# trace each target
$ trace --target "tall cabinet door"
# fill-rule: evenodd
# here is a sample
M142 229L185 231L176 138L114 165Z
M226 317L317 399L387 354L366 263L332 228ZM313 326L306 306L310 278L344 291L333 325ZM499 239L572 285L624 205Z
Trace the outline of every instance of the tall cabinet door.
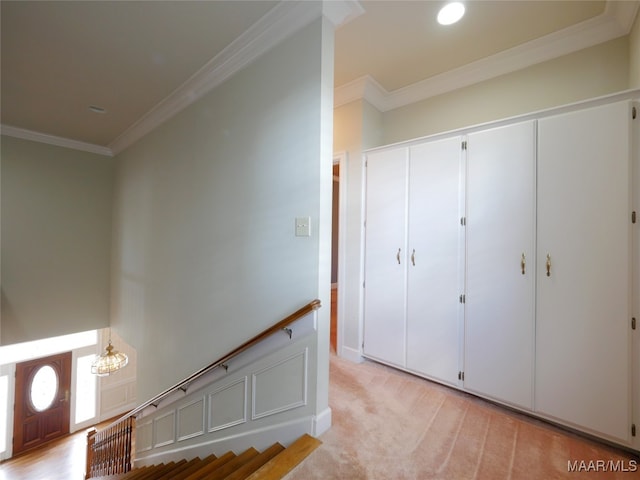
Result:
M630 368L631 217L630 213L631 151L630 104L622 102L546 118L539 121L538 157L538 253L535 411L619 441L630 442L631 407Z
M531 408L533 397L533 374L535 271L534 248L535 206L535 121L529 121L469 134L467 151L466 232L467 254L465 304L464 384L466 389L521 407Z
M364 309L364 355L399 366L405 367L406 315L406 234L408 150L404 148L369 153L367 157L366 178L365 268Z
M459 261L460 255L460 186L461 138L460 136L410 147L409 180L408 282L407 313L407 368L446 383L455 384L457 380L459 354L458 299L461 289Z

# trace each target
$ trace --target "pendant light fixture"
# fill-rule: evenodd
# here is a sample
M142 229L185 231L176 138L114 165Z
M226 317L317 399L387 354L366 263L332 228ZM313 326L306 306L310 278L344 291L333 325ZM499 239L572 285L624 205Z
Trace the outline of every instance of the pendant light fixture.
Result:
M119 370L128 364L128 357L126 354L115 351L111 341L111 334L109 328L109 338L108 345L103 353L95 359L91 366L91 373L100 376L106 376Z

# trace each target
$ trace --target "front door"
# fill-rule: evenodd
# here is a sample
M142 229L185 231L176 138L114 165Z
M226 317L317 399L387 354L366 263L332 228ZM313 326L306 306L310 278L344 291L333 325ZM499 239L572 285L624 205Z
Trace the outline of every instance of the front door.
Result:
M71 352L37 359L17 364L16 369L13 452L14 455L43 444L48 441L69 433L70 407L69 399L71 378L71 367L72 359Z

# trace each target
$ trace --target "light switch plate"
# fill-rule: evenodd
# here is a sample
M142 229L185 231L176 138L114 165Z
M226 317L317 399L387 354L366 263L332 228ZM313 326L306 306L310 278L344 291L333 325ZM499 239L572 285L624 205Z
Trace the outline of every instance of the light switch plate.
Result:
M295 220L295 235L298 236L307 236L307 237L311 235L310 228L310 217L297 217Z

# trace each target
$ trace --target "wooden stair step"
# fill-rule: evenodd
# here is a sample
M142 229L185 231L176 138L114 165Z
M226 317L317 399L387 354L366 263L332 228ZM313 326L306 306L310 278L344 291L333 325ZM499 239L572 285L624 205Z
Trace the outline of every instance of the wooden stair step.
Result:
M260 453L254 448L249 448L244 452L228 462L206 475L206 480L222 480L235 471L257 456Z
M270 460L251 475L246 478L246 480L278 480L282 478L303 460L323 442L307 434L305 434Z
M198 464L202 461L198 456L188 461L184 460L180 462L181 464L171 471L155 480L173 480L177 478L183 472L194 465Z
M184 478L184 480L200 480L206 477L207 473L212 471L230 461L237 456L232 452L228 452L223 455L212 461L205 463L203 461L201 466L194 472L190 475Z
M197 458L193 460L189 467L178 473L173 477L171 477L171 480L185 480L189 476L201 468L205 465L217 459L217 455L212 454L202 459Z
M132 478L127 477L127 480L154 480L160 476L162 476L173 469L175 465L175 462L170 462L166 464L161 464L150 468L145 472L140 472L142 474L131 477Z
M224 480L243 480L261 467L285 449L285 447L278 443L276 443L253 458L245 464L226 477L224 477Z

